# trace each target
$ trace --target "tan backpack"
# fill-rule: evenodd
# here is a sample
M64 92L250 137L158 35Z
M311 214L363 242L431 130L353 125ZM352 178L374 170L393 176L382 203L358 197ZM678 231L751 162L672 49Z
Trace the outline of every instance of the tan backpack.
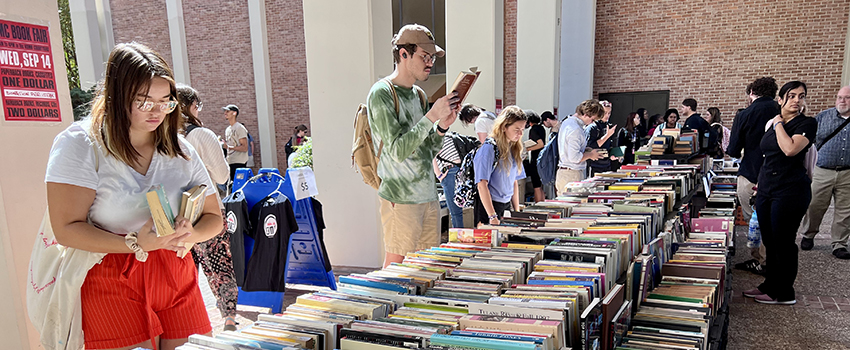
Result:
M383 145L383 140L379 145L376 153L374 147L372 133L368 118L368 110L367 105L361 103L358 107L355 117L354 124L354 134L352 150L352 169L356 163L358 170L362 176L364 182L377 190L382 182L377 173L377 168ZM396 115L400 114L398 97L391 81L385 78L380 80L389 86L393 99ZM424 92L421 88L414 86L423 105L423 109L427 110L428 102Z

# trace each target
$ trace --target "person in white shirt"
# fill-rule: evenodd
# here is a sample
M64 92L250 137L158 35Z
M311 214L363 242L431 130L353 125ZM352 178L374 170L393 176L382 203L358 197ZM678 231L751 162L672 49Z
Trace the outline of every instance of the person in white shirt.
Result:
M556 177L556 194L559 195L565 191L566 185L570 182L581 181L586 176L587 160L596 160L601 158L596 150L587 147L587 139L584 132L585 127L595 120L599 120L605 115L604 107L595 99L583 101L577 108L576 114L562 121L558 135L559 157L559 167Z
M239 114L239 107L233 104L230 104L222 108L225 117L229 124L225 131L225 135L224 139L227 152L227 161L230 167L230 180L232 181L237 168L246 168L248 161L248 132L244 125L236 121Z
M495 124L496 119L496 115L491 112L482 110L480 114L478 119L475 121L474 128L480 142L483 144L485 140L489 137L492 130Z
M108 58L104 80L92 106L91 117L72 124L55 138L48 162L45 179L50 220L57 242L63 246L96 253L107 253L102 260L88 271L80 292L80 308L85 346L92 349L133 348L140 347L170 350L185 343L191 334L210 334L210 321L197 284L197 269L190 254L184 256L186 244L206 241L220 233L223 223L215 189L200 158L192 145L178 135L182 120L178 107L173 73L161 55L139 43L117 44ZM194 224L181 216L174 218L174 234L158 237L145 194L158 185L171 204L179 205L183 192L202 184L207 186L202 215Z
M220 233L212 239L195 245L192 249L192 254L196 262L201 265L206 276L211 290L217 299L217 307L225 321L224 330L236 331L236 309L238 292L230 247L230 241L231 233L225 230L223 225ZM216 134L205 126L197 116L202 109L203 105L196 90L190 86L182 84L177 84L178 100L183 116L183 128L186 140L195 148L212 180L215 184L225 184L228 180L229 169ZM219 204L223 214L224 207L219 200Z

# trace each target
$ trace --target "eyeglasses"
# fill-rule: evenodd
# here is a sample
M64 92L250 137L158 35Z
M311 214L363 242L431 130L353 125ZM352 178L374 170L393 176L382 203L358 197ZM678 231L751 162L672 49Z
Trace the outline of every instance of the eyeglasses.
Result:
M174 111L178 105L178 102L174 101L169 101L157 103L150 101L141 101L137 100L136 105L139 110L143 112L148 112L153 110L155 106L158 106L159 110L164 113L168 114Z
M437 57L433 55L422 53L418 54L417 55L421 57L426 64L429 63L434 64L436 60Z
M610 107L613 105L610 102L606 101L602 100L604 101L601 101L600 103L602 106L608 108L606 107Z
M196 101L196 105L198 112L202 111L203 107L203 102L201 101Z

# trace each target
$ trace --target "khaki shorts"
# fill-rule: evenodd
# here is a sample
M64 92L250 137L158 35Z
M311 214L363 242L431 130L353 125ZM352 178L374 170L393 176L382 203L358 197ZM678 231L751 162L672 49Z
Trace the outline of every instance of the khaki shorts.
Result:
M381 215L385 252L401 255L418 250L430 248L440 244L440 226L439 205L438 201L418 204L394 204L381 197Z
M566 185L571 182L583 181L584 177L584 170L579 170L559 168L556 173L556 196L559 196L566 192Z

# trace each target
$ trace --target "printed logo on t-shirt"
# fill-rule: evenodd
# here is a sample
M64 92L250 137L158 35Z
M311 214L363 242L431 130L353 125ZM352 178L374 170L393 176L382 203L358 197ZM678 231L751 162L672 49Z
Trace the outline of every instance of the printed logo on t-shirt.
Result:
M277 232L277 223L275 215L271 214L270 214L265 218L264 223L263 229L265 233L265 235L269 238L273 238Z
M226 230L227 232L232 234L236 232L238 222L236 216L233 211L228 211L226 215Z

